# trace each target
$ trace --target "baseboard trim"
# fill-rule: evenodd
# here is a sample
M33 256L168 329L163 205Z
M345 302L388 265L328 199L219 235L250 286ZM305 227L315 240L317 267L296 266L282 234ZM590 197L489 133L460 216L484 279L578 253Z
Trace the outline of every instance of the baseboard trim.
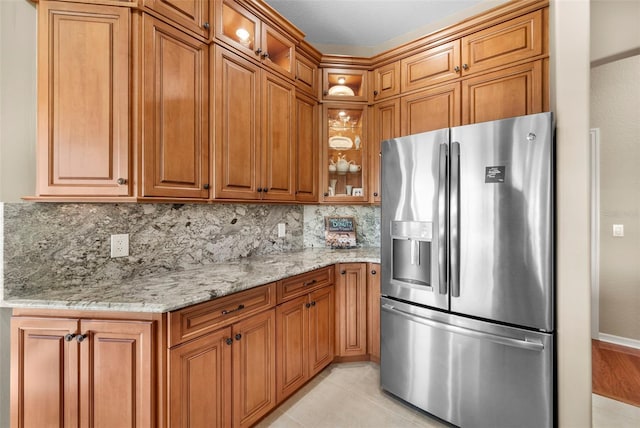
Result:
M633 348L640 349L640 340L631 339L622 337L603 333L599 333L598 340L614 344Z

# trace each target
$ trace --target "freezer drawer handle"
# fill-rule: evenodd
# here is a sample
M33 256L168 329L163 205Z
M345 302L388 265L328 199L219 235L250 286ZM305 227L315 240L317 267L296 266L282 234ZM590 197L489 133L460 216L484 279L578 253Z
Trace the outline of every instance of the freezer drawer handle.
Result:
M521 340L489 333L472 330L433 320L427 319L396 308L386 303L382 305L382 310L394 313L424 325L459 334L474 338L490 340L490 341L508 346L535 351L541 351L545 349L543 343L525 340Z

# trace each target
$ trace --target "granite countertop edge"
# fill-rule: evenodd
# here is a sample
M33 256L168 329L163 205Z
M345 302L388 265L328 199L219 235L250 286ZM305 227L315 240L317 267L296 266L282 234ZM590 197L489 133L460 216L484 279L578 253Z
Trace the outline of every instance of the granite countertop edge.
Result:
M251 257L203 266L184 269L177 271L113 282L103 281L89 285L72 285L65 283L52 284L42 287L21 287L21 291L5 297L0 306L12 308L86 310L124 312L165 313L270 283L337 263L365 262L380 263L379 248L372 247L361 248L333 250L329 249L306 249L298 251Z

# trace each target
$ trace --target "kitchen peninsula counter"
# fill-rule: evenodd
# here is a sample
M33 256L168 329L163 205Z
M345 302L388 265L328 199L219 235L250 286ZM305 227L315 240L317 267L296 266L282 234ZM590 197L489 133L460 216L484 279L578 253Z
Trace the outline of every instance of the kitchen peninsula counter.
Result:
M269 283L337 263L369 262L380 263L379 248L371 247L339 250L323 249L307 249L298 251L251 257L171 272L164 273L115 282L101 281L91 285L72 285L63 283L35 284L15 290L12 295L5 296L2 306L20 308L95 310L158 313L165 313Z

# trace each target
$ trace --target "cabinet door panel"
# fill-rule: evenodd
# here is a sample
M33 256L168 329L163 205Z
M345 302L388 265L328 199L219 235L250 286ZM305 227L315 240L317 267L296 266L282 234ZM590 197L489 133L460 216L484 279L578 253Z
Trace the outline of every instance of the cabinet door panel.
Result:
M129 180L129 41L130 20L128 8L52 2L44 2L38 5L39 30L38 77L39 98L38 103L38 182L40 195L128 196L130 186L118 184L118 178Z
M543 99L542 70L542 60L537 61L463 80L462 85L463 103L462 114L463 124L475 123L541 112Z
M231 354L232 346L225 342L231 338L231 329L227 328L222 330L208 334L198 339L174 348L170 350L169 382L170 412L171 427L177 428L184 427L226 427L231 425Z
M70 427L78 426L78 413L79 409L78 398L79 378L78 374L79 354L78 343L74 340L69 342L65 341L65 335L76 333L78 329L78 319L13 318L11 322L12 327L11 384L11 418L13 427L28 428L38 428L47 426Z
M259 68L250 62L217 46L215 50L216 60L216 134L216 148L215 171L216 179L215 198L258 199L256 170L260 157L258 142L259 117Z
M208 198L208 192L204 186L209 183L208 156L208 45L199 41L148 15L144 15L144 57L145 77L143 81L144 102L144 126L142 167L144 196Z
M308 302L306 295L280 305L276 309L276 324L277 334L276 338L277 348L277 401L281 402L305 383L308 377L308 336L309 308L305 307Z
M318 141L318 105L316 101L309 98L298 96L296 99L295 127L296 131L296 154L297 158L296 167L296 200L307 202L318 202L318 158L319 154Z
M310 95L316 97L318 93L318 67L310 60L296 51L295 64L295 76L296 86Z
M340 357L363 356L367 354L366 332L367 334L366 315L367 298L366 289L366 264L360 263L340 264L338 268L340 273L337 277L336 292L337 317L338 327L337 352Z
M310 305L309 314L309 377L313 377L329 364L331 363L334 357L335 333L335 300L334 285L325 287L313 292L309 296Z
M462 56L464 65L462 71L464 75L481 72L491 68L543 54L543 28L546 29L543 23L543 12L539 10L491 27L462 38Z
M276 375L275 312L275 308L235 324L232 331L235 339L233 354L233 425L239 427L247 427L252 425L275 406L276 400Z
M81 426L126 427L136 427L151 426L155 425L155 408L152 404L153 385L152 374L153 349L152 344L153 321L115 321L81 320L80 331L88 337L80 344L81 360L80 370L81 374Z
M447 81L459 77L459 73L455 68L460 66L460 41L456 40L427 50L402 60L401 63L401 89L402 93L417 89L423 88Z
M263 72L262 146L262 178L261 183L263 190L263 200L295 200L294 192L295 144L295 123L293 119L295 96L293 85L269 73Z
M144 6L154 10L200 35L208 39L211 31L211 24L209 21L209 14L210 0L144 0Z
M375 115L374 126L374 135L370 159L371 167L371 193L370 200L379 203L381 199L380 172L380 145L381 141L392 138L400 137L400 100L396 98L392 100L387 101L376 104L374 108Z
M397 61L378 68L373 71L374 87L373 100L378 101L396 95L400 94L400 62Z
M368 325L367 329L368 335L368 352L372 361L380 362L380 264L376 263L368 263L367 268L368 272L367 279L368 307L367 313Z
M460 125L460 110L461 96L460 83L453 83L431 88L401 98L401 104L401 131L403 136L454 126Z

